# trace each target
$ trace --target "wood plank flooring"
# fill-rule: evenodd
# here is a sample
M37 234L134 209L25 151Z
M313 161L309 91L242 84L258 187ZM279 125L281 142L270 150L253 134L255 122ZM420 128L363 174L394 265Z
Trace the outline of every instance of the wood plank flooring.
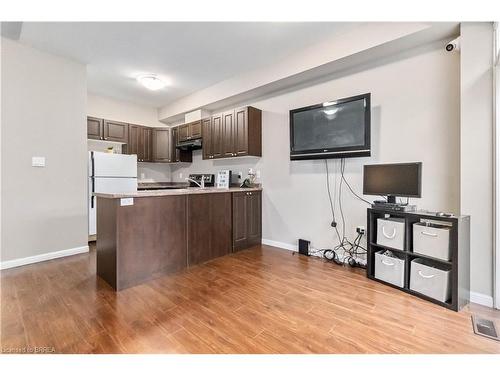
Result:
M316 258L308 258L267 246L258 246L116 293L95 275L95 249L89 253L8 270L1 271L1 344L3 353L24 348L48 347L59 353L500 353L500 343L473 334L470 319L471 310L500 320L500 312L472 305L458 313L443 308L367 279L363 271L344 268Z

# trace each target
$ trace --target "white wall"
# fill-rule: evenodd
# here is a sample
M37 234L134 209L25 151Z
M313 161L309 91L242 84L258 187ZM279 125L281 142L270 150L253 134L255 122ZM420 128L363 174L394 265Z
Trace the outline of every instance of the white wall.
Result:
M482 295L492 303L491 298L493 291L493 115L493 96L492 66L493 42L493 31L491 23L461 23L461 130L460 148L461 170L461 194L460 201L462 213L471 215L471 290Z
M87 101L87 115L90 116L152 127L164 127L166 125L158 121L158 113L156 108L143 106L96 95L88 94ZM161 163L138 163L138 175L139 181L170 181L170 165ZM121 148L119 144L107 142L90 140L88 143L88 149L94 151L105 151L108 146L113 146L118 153Z
M62 58L56 57L2 38L1 43L1 75L2 179L1 191L2 205L2 251L1 255L2 265L6 261L70 249L87 250L87 209L86 94L86 66ZM46 168L31 168L31 156L45 156Z
M423 161L423 198L411 200L421 208L459 213L459 55L444 52L442 42L404 54L345 72L341 76L327 78L324 82L246 104L252 105L263 110L263 158L247 158L223 160L201 160L201 152L195 153L192 165L184 166L172 166L172 180L180 180L179 173L185 175L192 172L212 172L226 168L246 173L249 166L261 170L263 187L263 238L294 246L298 238L310 239L316 247L332 247L336 244L333 231L330 225L331 217L326 188L325 164L323 160L311 161L289 161L289 110L295 108L368 92L372 92L372 138L373 156L369 158L346 159L346 177L358 193L362 191L362 166L367 163L384 162ZM343 193L343 205L349 235L352 239L357 225L366 225L366 204L356 199L345 189ZM331 171L338 166L338 161L329 160ZM331 176L332 185L336 178ZM372 200L377 197L366 197Z

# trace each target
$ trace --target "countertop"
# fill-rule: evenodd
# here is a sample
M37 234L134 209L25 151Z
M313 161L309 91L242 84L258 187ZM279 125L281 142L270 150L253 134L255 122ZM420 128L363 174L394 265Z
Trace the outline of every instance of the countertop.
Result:
M203 189L196 187L181 188L177 189L153 190L144 190L135 192L121 193L94 193L94 196L102 198L116 199L119 198L132 198L151 197L175 195L205 194L210 193L244 192L257 191L261 191L262 187L258 186L251 188L241 188L237 187L226 189L217 188L213 187L208 187Z

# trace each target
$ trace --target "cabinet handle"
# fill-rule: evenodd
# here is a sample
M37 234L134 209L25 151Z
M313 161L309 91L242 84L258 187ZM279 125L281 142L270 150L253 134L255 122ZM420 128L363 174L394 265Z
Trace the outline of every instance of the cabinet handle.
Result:
M385 260L382 260L382 263L387 266L394 266L395 264L396 263L392 263Z
M393 228L393 233L390 235L387 234L385 230L385 227L382 227L382 232L385 237L389 239L394 239L396 235L396 228Z
M439 236L437 234L424 231L421 231L421 234L428 236L435 237Z
M435 276L434 274L430 275L427 275L423 274L421 270L418 271L419 276L421 276L423 278L429 279L434 277Z

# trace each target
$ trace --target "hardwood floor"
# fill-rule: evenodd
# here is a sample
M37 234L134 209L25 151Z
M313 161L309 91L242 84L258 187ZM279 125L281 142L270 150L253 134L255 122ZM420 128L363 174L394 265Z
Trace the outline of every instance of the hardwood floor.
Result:
M95 252L8 270L1 271L1 344L3 352L38 347L49 347L59 353L500 353L500 343L473 334L470 318L470 310L500 319L500 313L474 304L458 313L443 308L367 279L363 271L343 268L316 258L308 258L266 246L258 246L128 289L116 293L95 275Z

